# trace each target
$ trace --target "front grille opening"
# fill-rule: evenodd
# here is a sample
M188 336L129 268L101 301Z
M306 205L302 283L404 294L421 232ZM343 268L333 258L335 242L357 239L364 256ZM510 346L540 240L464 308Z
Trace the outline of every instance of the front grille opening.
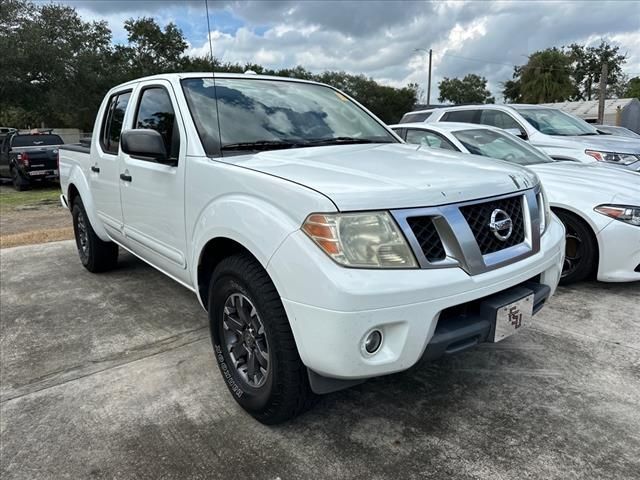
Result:
M640 264L638 264L634 270L636 272L640 273Z
M460 208L461 212L471 229L483 256L492 253L523 243L525 239L525 231L523 207L523 196L519 196L495 200L483 203L465 206ZM497 209L504 211L512 220L513 229L510 236L505 240L499 239L490 228L491 219L492 213Z
M411 217L406 219L417 240L425 256L429 262L434 262L443 260L447 257L444 247L433 222L433 217L422 216L420 217Z

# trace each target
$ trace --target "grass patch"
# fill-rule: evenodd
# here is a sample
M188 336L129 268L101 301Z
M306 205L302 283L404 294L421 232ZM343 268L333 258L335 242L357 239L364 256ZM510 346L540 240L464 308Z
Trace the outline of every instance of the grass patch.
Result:
M62 227L64 228L59 228L43 230L36 230L28 232L5 235L0 235L0 248L7 248L16 246L36 244L58 241L65 240L69 240L74 238L73 227Z
M7 211L31 207L36 207L40 205L59 204L59 196L61 193L59 186L52 186L50 187L38 188L21 192L16 191L11 188L4 188L0 189L0 210Z

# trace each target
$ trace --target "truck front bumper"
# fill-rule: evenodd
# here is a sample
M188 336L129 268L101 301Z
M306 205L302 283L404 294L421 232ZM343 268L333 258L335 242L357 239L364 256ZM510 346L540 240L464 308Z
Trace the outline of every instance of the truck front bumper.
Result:
M554 293L559 280L564 258L564 226L554 217L541 241L541 249L537 254L510 265L472 277L459 268L396 270L368 270L343 268L331 261L300 230L289 236L269 262L267 269L280 293L303 362L311 370L324 377L347 380L360 379L393 373L410 368L426 353L432 358L446 352L450 344L427 348L432 339L438 340L436 329L441 313L458 306L473 302L528 282L542 285L547 297ZM383 342L376 354L368 355L362 348L365 337L374 329L382 331ZM485 341L487 334L477 334L477 341Z

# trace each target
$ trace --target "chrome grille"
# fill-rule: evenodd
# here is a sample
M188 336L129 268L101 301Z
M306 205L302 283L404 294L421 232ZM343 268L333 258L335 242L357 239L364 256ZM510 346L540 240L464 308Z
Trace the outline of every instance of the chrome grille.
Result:
M522 243L525 239L525 226L523 208L523 196L519 196L506 198L495 200L489 202L470 205L461 207L460 211L471 229L482 254L484 255L496 252ZM489 227L490 226L492 213L497 209L503 210L511 219L513 228L511 235L505 240L500 240Z
M419 217L411 217L406 219L421 248L426 258L429 262L433 262L446 259L446 254L443 244L434 225L432 217L424 216Z

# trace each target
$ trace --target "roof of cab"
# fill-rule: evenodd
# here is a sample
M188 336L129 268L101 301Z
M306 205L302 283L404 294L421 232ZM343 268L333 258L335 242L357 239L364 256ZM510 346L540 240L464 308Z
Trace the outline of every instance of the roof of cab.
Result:
M117 88L134 85L143 81L158 80L179 81L183 79L194 78L213 78L215 74L215 79L229 79L270 80L315 84L319 85L328 86L328 85L318 82L290 77L262 75L251 73L202 72L177 72L160 74L138 78L118 85L113 88Z

